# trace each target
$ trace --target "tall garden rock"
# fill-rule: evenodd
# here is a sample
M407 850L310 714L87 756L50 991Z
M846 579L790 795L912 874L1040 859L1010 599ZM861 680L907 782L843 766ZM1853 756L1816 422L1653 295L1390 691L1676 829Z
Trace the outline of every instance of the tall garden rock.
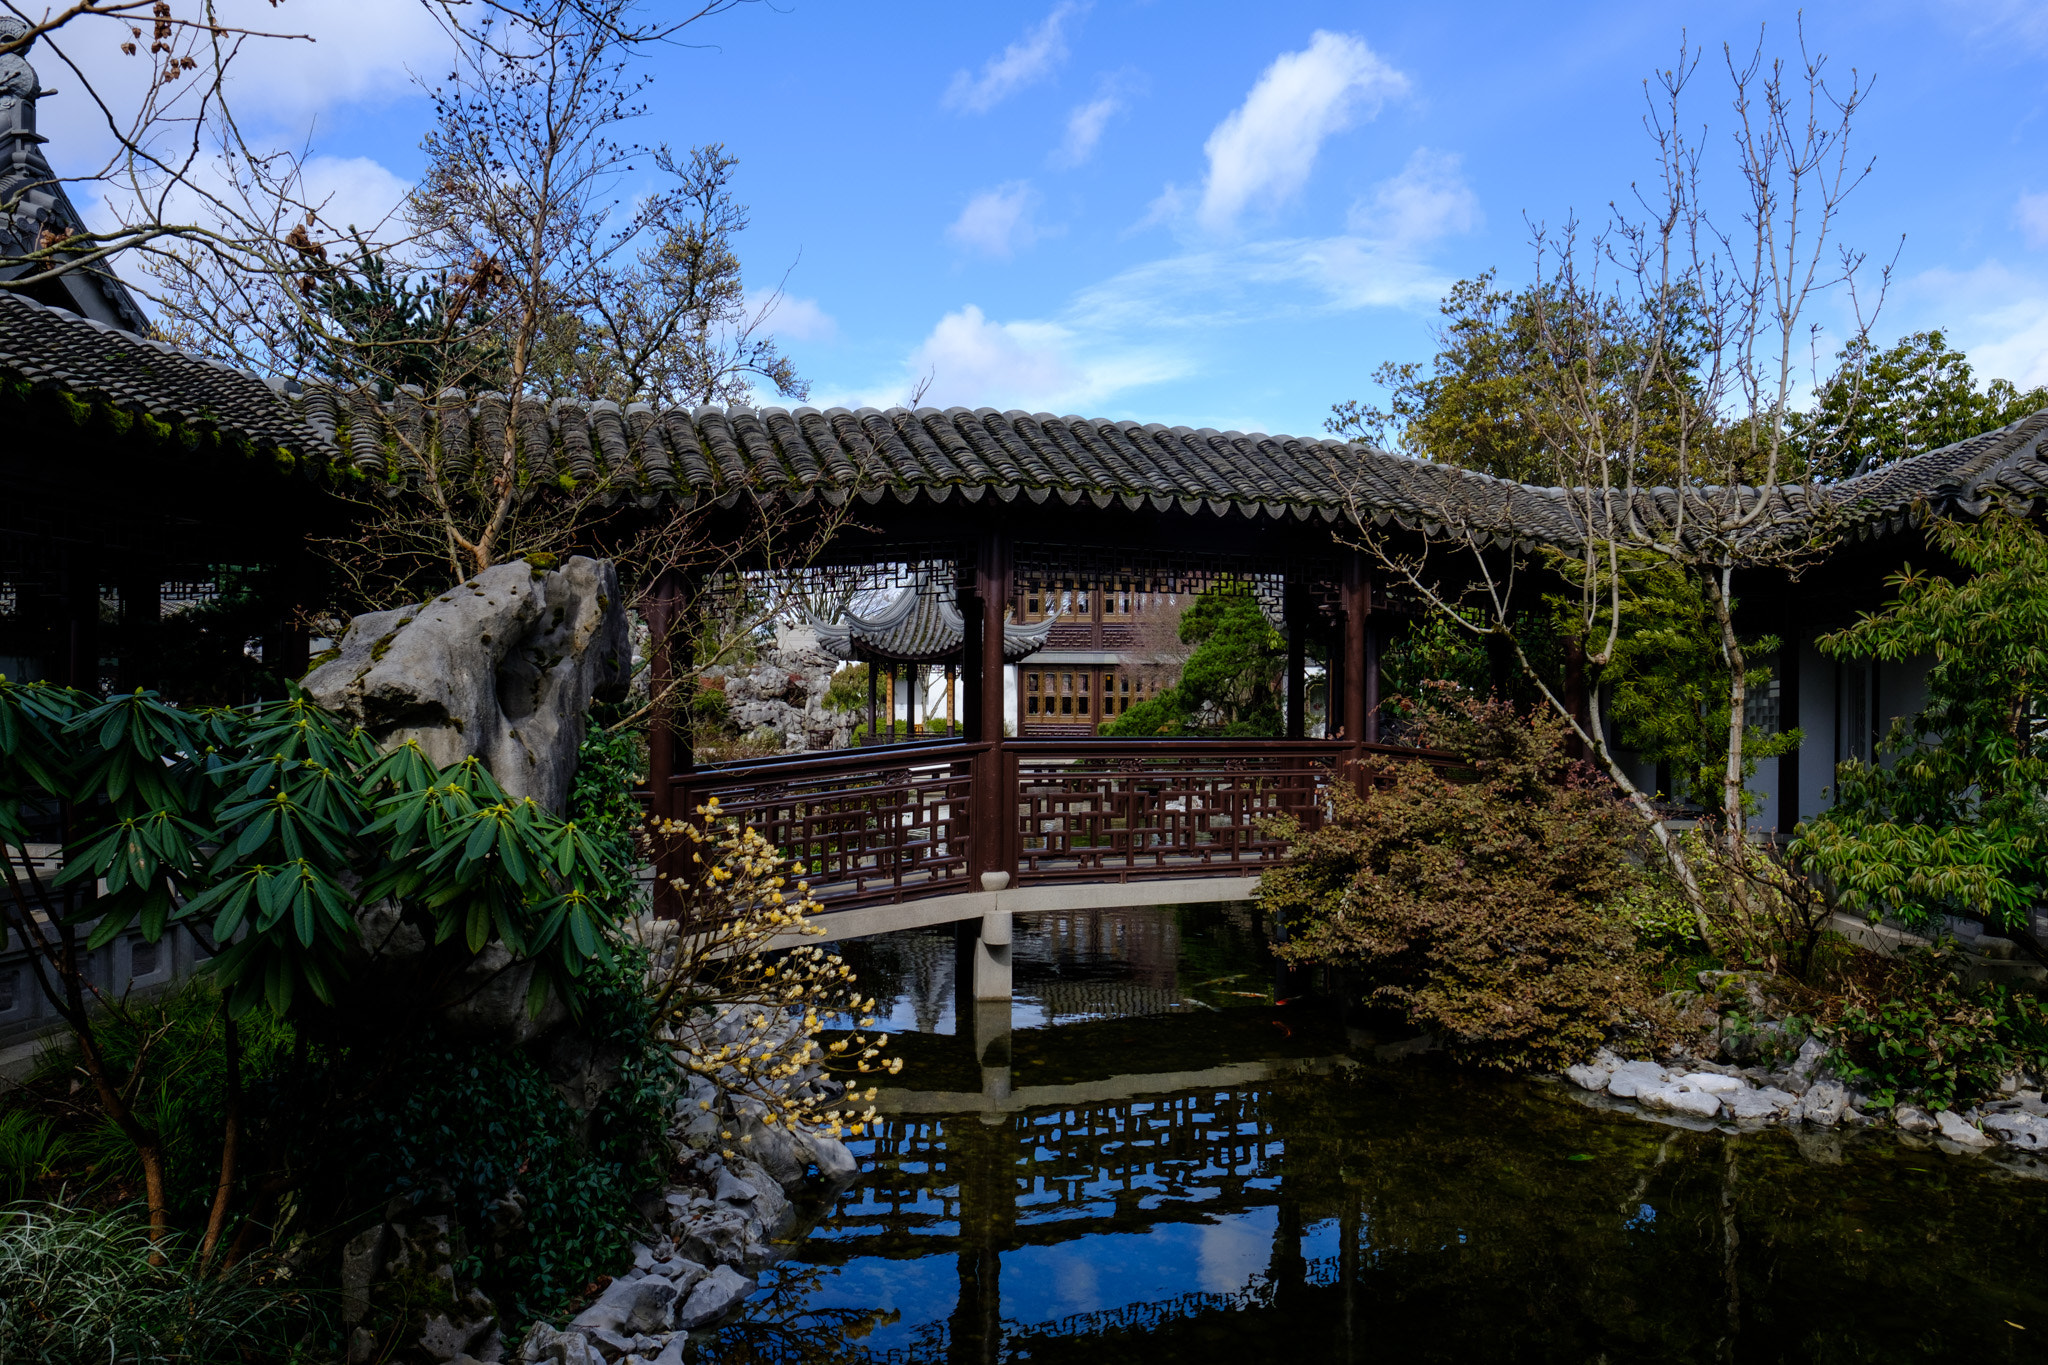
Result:
M476 754L509 795L530 797L557 814L565 809L590 702L622 699L631 674L628 621L613 563L576 556L551 571L520 561L497 565L426 603L354 617L339 643L336 656L307 675L304 688L317 703L364 726L386 750L415 739L431 760L444 767Z

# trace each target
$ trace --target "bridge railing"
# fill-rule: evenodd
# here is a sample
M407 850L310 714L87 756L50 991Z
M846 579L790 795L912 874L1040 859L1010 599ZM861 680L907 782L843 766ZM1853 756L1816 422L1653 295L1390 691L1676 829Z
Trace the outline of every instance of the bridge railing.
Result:
M975 763L984 759L989 745L950 743L894 745L821 754L805 754L699 769L676 779L677 811L693 812L716 796L723 814L750 825L797 863L819 901L834 905L889 903L969 888L973 864L970 808Z
M1289 846L1260 827L1274 816L1293 815L1311 830L1321 825L1331 784L1354 749L1340 741L1213 741L1167 746L1158 741L1024 742L1004 746L1005 788L1015 798L1014 867L1019 884L1245 874L1286 861Z
M1005 740L995 744L944 740L795 755L699 768L674 776L671 808L685 819L715 796L724 815L746 822L798 863L816 898L832 908L899 902L981 887L981 873L1008 872L1014 885L1245 875L1285 863L1290 848L1261 826L1273 816L1291 815L1308 829L1319 828L1328 813L1330 788L1365 751L1436 762L1449 757L1424 751L1319 740ZM664 876L686 871L662 862Z

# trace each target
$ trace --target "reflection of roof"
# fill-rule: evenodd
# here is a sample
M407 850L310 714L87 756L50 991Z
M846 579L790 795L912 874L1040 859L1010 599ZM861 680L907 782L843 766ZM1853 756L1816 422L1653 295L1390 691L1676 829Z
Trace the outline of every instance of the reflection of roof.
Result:
M931 583L921 580L910 585L872 616L862 616L849 609L840 623L812 622L822 648L844 660L926 663L942 662L961 653L966 636L965 624L955 605ZM1004 625L1004 661L1014 663L1043 648L1054 621L1049 618L1035 625Z

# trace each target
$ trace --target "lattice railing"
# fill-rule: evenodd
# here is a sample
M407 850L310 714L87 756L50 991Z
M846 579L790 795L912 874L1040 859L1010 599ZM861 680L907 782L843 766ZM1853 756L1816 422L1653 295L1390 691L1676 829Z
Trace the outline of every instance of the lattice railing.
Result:
M970 864L969 796L975 748L968 746L906 746L820 758L815 755L696 772L677 786L678 812L693 812L715 794L725 816L745 821L798 863L816 898L833 907L892 902L967 888Z
M1289 845L1259 827L1271 817L1289 813L1314 829L1324 814L1328 788L1348 750L1342 744L1319 741L1203 742L1161 754L1158 742L1108 744L1099 741L1072 745L1022 743L1007 752L1009 788L1016 796L1017 875L1020 883L1059 881L1121 881L1147 877L1253 872L1286 860Z

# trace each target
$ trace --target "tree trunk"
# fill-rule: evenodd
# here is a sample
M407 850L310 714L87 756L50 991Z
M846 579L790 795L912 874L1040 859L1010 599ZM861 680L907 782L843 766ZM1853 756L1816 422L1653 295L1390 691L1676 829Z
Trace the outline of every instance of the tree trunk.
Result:
M202 1273L210 1263L223 1232L236 1174L240 1129L240 1056L238 1028L223 1002L224 1047L227 1070L227 1098L219 1181L201 1248Z

